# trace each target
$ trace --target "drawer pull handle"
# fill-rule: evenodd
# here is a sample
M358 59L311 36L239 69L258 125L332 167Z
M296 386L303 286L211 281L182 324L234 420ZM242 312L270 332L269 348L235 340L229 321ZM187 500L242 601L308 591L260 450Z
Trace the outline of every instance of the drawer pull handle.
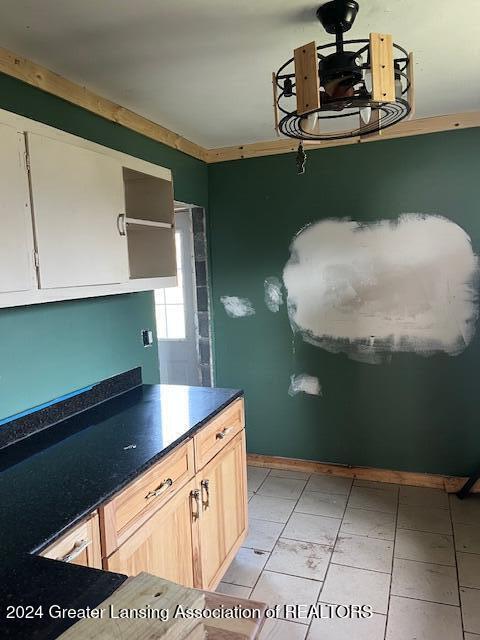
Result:
M195 509L192 513L192 517L194 521L198 520L200 516L200 491L197 489L191 492L191 497L192 499L195 503Z
M74 544L73 549L64 556L60 558L57 558L57 560L68 563L73 561L75 559L91 544L91 540L80 540Z
M173 484L173 480L170 478L168 478L160 484L157 488L157 489L150 491L148 493L145 497L147 500L153 497L157 497L163 493L170 488Z
M216 439L220 439L219 440L223 439L232 431L234 427L232 426L224 428L222 431L221 431L216 434Z
M202 499L202 505L204 510L208 509L210 505L209 481L208 479L207 479L201 481ZM206 496L206 500L203 499L203 494L205 490Z

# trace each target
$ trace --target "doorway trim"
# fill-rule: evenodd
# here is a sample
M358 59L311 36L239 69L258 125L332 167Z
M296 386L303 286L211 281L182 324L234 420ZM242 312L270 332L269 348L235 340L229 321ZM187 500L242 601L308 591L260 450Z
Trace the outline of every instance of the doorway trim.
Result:
M194 272L194 293L196 297L195 313L196 343L198 358L200 365L200 377L202 386L209 387L213 386L214 380L212 349L212 310L209 283L208 254L206 232L206 212L204 208L175 201L175 212L188 212L191 217L193 238Z

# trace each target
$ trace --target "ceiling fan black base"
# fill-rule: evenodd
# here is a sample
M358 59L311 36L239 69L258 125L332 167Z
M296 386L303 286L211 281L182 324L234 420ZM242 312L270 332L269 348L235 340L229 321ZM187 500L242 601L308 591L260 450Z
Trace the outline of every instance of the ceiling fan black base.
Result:
M334 34L345 33L352 27L359 9L359 3L355 0L331 0L319 7L316 13L318 19L328 34Z

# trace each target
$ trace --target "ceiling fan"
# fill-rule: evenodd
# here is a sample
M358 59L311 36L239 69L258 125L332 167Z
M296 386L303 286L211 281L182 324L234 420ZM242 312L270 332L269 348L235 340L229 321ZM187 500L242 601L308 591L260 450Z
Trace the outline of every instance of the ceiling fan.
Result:
M303 140L336 140L377 134L407 117L413 111L413 55L394 42L390 34L370 33L369 38L344 40L344 33L350 30L360 7L356 0L331 0L319 6L316 15L326 32L335 35L335 42L318 46L313 41L294 50L294 56L288 60L273 75L275 126L277 133L300 140L298 159L299 173L304 173L305 156Z

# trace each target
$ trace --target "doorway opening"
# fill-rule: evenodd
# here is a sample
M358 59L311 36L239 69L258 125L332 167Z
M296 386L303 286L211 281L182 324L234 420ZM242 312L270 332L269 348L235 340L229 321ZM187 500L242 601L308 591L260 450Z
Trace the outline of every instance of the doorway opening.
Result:
M207 281L207 259L205 225L205 209L175 202L175 237L178 286L154 291L161 383L200 386L212 386L211 327L210 302Z

